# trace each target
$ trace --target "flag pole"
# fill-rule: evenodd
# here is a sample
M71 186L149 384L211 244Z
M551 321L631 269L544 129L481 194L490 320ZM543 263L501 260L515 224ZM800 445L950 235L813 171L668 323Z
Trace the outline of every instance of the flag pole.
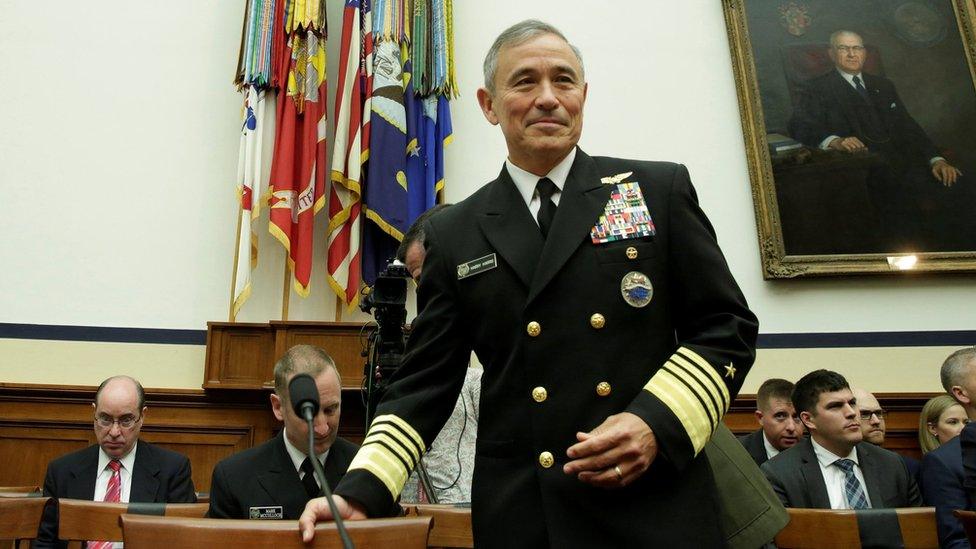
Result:
M335 322L341 322L342 318L342 307L343 301L336 294L335 311Z
M236 315L234 311L236 284L236 280L238 273L241 236L241 232L243 213L243 208L240 202L238 202L239 209L236 236L236 240L234 258L230 288L230 297L228 322L236 322Z
M288 321L289 306L291 291L290 282L291 284L291 275L288 264L288 257L286 254L286 259L284 263L284 274L283 285L282 304L281 321Z

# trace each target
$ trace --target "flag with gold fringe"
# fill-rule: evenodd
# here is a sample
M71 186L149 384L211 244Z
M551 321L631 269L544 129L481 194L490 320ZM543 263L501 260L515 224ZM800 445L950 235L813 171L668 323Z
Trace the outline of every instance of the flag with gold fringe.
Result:
M405 232L417 217L441 199L444 186L443 147L452 139L449 99L456 89L453 58L452 0L375 0L372 4L374 51L369 151L363 209L369 221L364 225L362 274L365 284L373 284L378 272L393 255Z
M235 81L243 96L241 136L236 184L239 203L237 246L234 273L231 317L235 318L251 293L251 277L258 260L258 240L255 228L261 211L261 205L268 200L267 182L264 172L264 149L265 135L274 135L274 106L274 95L268 92L272 70L272 52L271 43L274 13L274 0L247 0L238 65Z
M324 206L327 164L326 147L326 35L325 0L277 0L284 3L276 12L281 14L280 43L277 47L272 43L272 50L279 52L276 73L272 78L278 83L277 129L270 181L270 231L286 249L295 291L304 298L309 292L312 264L314 216Z
M357 304L361 280L361 223L363 166L368 154L369 109L368 76L366 68L371 66L372 37L369 0L346 0L344 6L339 69L335 105L335 131L328 215L327 279L339 299L350 307Z

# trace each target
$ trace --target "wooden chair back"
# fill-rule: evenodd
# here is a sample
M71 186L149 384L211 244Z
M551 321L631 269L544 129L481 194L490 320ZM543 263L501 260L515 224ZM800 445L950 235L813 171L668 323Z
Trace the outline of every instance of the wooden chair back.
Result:
M433 517L433 525L428 540L428 548L461 548L465 549L474 547L473 540L470 508L461 508L448 505L424 504L405 507L406 516Z
M0 497L26 497L28 494L37 493L41 491L39 486L33 485L27 485L25 486L0 486Z
M59 536L61 540L74 541L101 540L110 541L122 541L122 532L118 518L125 513L146 513L174 517L204 517L210 505L204 503L182 504L152 503L110 503L68 499L60 499L58 503L59 515Z
M45 505L51 500L47 497L6 497L0 499L0 540L16 540L35 539Z
M976 547L976 512L964 510L956 510L952 512L962 524L966 533L966 535L972 547Z
M302 543L297 521L216 519L202 518L176 518L125 514L120 517L126 549L138 549L164 547L180 547L184 549L206 549L228 545L228 540L233 540L232 545L236 548L274 547L278 549L303 548L341 549L342 544L334 523L324 523L317 526L313 542L307 545ZM356 549L383 548L395 547L399 549L426 549L432 519L428 517L413 517L348 521L344 524Z
M854 549L862 547L860 530L856 510L803 509L789 508L790 522L775 538L775 544L781 549ZM939 548L936 528L935 511L933 507L901 508L895 510L905 549L935 549Z

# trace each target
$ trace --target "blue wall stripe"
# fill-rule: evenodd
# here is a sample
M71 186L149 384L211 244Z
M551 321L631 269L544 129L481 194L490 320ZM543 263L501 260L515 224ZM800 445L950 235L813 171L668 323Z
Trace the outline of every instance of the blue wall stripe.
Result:
M206 345L206 330L191 330L144 328L49 325L0 323L0 338L100 342L137 343L167 344Z
M865 332L807 333L760 334L757 346L761 349L814 348L910 347L933 346L969 346L976 345L976 330L964 331Z
M759 334L758 347L762 349L896 347L939 346L967 346L976 345L976 330L963 331L869 332L804 333ZM0 323L0 338L105 342L204 345L206 341L206 330L194 330L52 325Z

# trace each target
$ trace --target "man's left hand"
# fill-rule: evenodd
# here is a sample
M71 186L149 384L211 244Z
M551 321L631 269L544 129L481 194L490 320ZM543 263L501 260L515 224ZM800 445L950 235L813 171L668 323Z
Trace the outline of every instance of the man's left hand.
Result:
M567 449L567 456L572 460L563 466L564 473L568 475L576 475L580 481L596 486L611 488L625 486L639 478L649 467L657 456L658 449L654 433L644 420L628 411L608 417L601 425L587 433L577 432L578 443Z
M932 164L931 169L933 176L946 187L951 187L962 174L962 172L944 160L939 159Z

